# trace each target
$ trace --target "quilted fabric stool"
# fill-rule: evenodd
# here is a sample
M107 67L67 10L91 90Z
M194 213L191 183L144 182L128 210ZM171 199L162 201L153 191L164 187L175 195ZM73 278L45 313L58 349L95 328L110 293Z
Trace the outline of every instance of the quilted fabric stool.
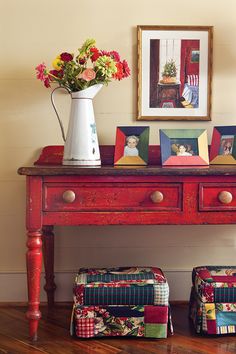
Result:
M214 334L219 334L236 333L236 266L202 266L193 268L192 277L193 286L192 287L190 299L190 317L193 321L197 333Z
M81 268L76 276L74 288L74 305L72 314L71 329L71 334L81 338L119 336L132 336L156 338L166 338L168 330L172 334L172 327L169 306L169 289L167 281L160 268L146 267L122 267L120 268L98 269L87 269Z

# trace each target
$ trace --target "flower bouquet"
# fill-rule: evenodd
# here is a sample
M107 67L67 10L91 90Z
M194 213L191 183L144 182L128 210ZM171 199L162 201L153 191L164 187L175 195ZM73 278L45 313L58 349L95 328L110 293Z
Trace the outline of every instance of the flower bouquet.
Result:
M48 70L44 62L36 66L37 79L41 80L47 88L51 86L51 83L56 83L72 92L80 91L96 84L107 84L112 80L122 80L130 75L130 70L126 60L121 60L117 51L110 51L100 50L96 47L96 43L94 39L87 39L84 43L81 48L78 49L78 53L76 56L72 53L64 52L57 56L52 62L53 70Z

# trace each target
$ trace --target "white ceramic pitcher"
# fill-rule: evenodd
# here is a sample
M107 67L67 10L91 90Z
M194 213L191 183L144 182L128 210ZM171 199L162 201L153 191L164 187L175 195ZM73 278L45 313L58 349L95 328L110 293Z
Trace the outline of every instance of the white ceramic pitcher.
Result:
M61 129L63 138L65 142L63 160L63 165L93 166L101 165L100 154L95 120L93 106L93 99L103 86L102 84L96 84L81 91L73 92L69 92L71 96L71 106L69 122L66 138L65 137L64 129L56 108L54 100L54 91L61 87L58 87L52 91L51 98L52 104L57 116Z

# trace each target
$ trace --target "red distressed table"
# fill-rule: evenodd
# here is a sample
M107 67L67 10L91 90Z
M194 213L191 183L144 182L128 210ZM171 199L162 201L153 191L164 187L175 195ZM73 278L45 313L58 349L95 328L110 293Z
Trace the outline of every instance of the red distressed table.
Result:
M42 262L42 252L44 256L45 274L46 283L44 288L47 293L49 307L53 305L56 286L54 282L54 242L53 225L153 225L216 224L236 224L236 166L224 165L205 167L161 167L159 146L149 146L149 165L145 167L137 166L122 167L113 165L114 146L101 146L102 167L85 167L65 166L61 165L63 146L43 148L41 156L33 167L19 167L18 174L26 175L27 191L27 208L26 212L27 246L28 308L27 315L31 340L37 340L38 323L41 316L39 308L40 302L40 281Z

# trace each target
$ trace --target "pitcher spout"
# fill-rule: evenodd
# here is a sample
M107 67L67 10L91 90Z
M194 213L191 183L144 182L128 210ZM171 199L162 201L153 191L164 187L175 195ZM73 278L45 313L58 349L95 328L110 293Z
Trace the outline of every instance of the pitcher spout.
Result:
M83 90L74 92L71 92L71 97L76 99L77 98L84 98L93 99L101 89L103 86L103 84L96 84L94 85L89 87Z

